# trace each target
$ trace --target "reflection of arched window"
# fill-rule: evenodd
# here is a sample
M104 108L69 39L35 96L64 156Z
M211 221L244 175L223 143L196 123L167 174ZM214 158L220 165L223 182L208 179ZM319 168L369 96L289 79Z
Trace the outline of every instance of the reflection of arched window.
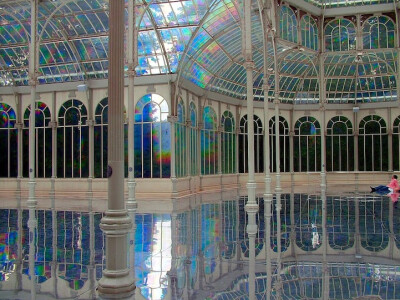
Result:
M223 236L222 237L223 247L221 253L222 257L226 259L232 259L236 253L237 237L237 228L238 224L237 215L237 201L222 201L222 215L223 213L222 222L223 222L222 227Z
M65 102L61 107L59 111L58 118L57 141L57 177L88 177L88 154L89 150L88 141L88 127L86 123L87 117L87 110L84 104L80 100L73 99Z
M222 132L221 136L222 162L222 173L227 174L235 173L236 144L235 141L235 123L234 118L232 113L228 111L225 111L221 118Z
M289 128L288 123L284 118L280 116L279 119L279 138L280 144L279 142L280 148L280 170L283 172L290 172L290 159L289 136ZM271 172L276 172L277 167L276 166L276 146L275 123L275 116L270 119L269 125L270 135L270 160Z
M326 148L326 171L350 171L354 170L354 165L352 159L354 152L353 147L354 143L353 130L352 125L349 119L343 116L336 116L329 120L327 125Z
M398 116L395 120L393 124L393 170L400 170L400 116Z
M254 144L255 166L255 173L262 173L264 170L264 166L263 141L263 129L261 119L256 115L254 115ZM239 173L248 173L248 138L247 132L248 134L247 114L241 118L240 123L239 146Z
M219 235L215 233L218 232L221 225L220 222L220 211L219 204L208 203L201 206L201 249L204 256L204 274L206 275L205 279L207 283L207 275L211 275L215 272L217 265L217 259L219 256Z
M327 228L327 232L329 236L329 244L332 249L345 250L353 247L355 239L355 206L354 201L344 198L339 198L337 196L333 197L327 197L327 219L329 222Z
M201 131L201 174L205 175L212 174L216 174L218 165L218 144L217 121L217 117L215 111L210 106L204 107L203 116L203 128Z
M175 154L176 168L176 176L181 177L186 176L186 143L187 145L186 138L185 115L185 109L182 99L177 106L177 115L178 119L175 125L175 148L176 156Z
M321 245L322 239L326 237L321 237L322 233L322 200L318 197L309 195L301 194L300 199L296 199L294 207L294 211L296 223L295 227L296 235L296 243L298 247L305 251L312 251L318 249Z
M320 171L321 163L321 137L320 126L318 121L314 117L308 116L300 118L295 124L294 131L294 170L300 172L311 172Z
M14 109L8 105L4 103L0 103L0 167L0 177L16 177L17 175L18 166L17 159L18 161L17 144L17 135L18 133L15 127L16 119L16 115Z
M376 115L369 115L362 119L359 125L359 171L388 171L388 139L386 125L384 119Z
M290 194L283 194L281 200L281 207L280 214L278 217L276 209L271 210L272 214L271 223L271 229L270 246L273 251L276 252L278 251L278 245L279 239L278 235L277 218L279 217L281 226L280 230L280 234L281 252L286 251L290 244L290 230L291 226L290 215ZM273 201L272 208L276 207L277 203L275 198Z
M389 241L389 235L388 228L386 227L389 222L389 205L392 205L391 201L389 201L385 198L380 201L369 201L361 202L359 209L359 222L360 238L362 247L367 250L374 252L378 252L383 250L388 247Z
M35 168L35 177L51 177L52 173L52 130L49 126L49 122L51 121L51 115L50 110L46 104L42 102L38 102L35 111ZM31 109L30 104L24 114L23 146L23 177L29 177L29 121Z
M191 175L193 176L198 174L198 160L197 139L197 120L196 107L195 105L192 101L190 104L190 163Z
M392 48L396 47L395 46L395 25L393 21L389 18L385 16L374 16L364 21L363 32L363 45L364 49Z
M304 46L314 50L318 50L318 28L316 23L314 19L308 15L304 15L301 20L300 23L301 30L302 44Z
M353 23L346 19L335 19L327 24L325 28L325 47L327 51L345 51L355 49L356 40L355 39L356 34L355 32L355 28Z
M140 99L136 105L135 110L135 123L134 127L135 133L134 149L135 165L135 177L142 178L165 178L170 177L170 125L167 121L168 111L168 105L165 99L156 94L147 94Z
M101 178L107 178L108 152L108 98L103 98L100 102L96 107L95 113L94 138L94 177ZM128 162L128 150L127 143L128 133L127 135L128 129L127 124L124 124L124 131L125 149L124 153L125 165L124 163L125 171L124 169L125 176L127 176ZM125 108L124 111L125 114Z
M282 6L280 10L280 24L279 28L280 36L283 39L296 43L297 41L297 23L296 16L292 9L286 6Z

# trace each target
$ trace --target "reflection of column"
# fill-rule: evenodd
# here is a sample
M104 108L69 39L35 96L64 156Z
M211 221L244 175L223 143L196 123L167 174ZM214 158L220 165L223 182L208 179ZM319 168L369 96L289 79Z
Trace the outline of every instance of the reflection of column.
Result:
M123 90L124 74L124 12L125 0L110 0L109 13L109 76L108 81L109 97L108 118L109 116L108 135L108 207L101 221L100 226L105 235L106 241L106 269L103 270L103 275L99 282L99 292L102 298L114 297L118 294L121 299L125 295L130 295L135 288L135 280L129 276L130 271L128 267L127 254L127 249L128 233L132 226L132 221L125 208L124 197L124 122L123 118L124 114Z
M176 267L177 262L176 255L176 251L177 231L176 222L177 216L173 207L173 211L171 214L171 268L167 273L168 279L169 277L168 284L168 289L169 289L171 293L170 292L171 299L176 299L177 296L178 280L177 272ZM173 204L174 207L174 203Z
M393 223L393 206L392 201L388 200L385 201L390 201L389 206L389 233L390 231L389 240L389 257L390 259L394 259L393 255L393 251L395 243L395 237Z
M239 143L240 125L240 116L239 109L236 105L235 109L236 111L236 119L234 133L235 131L235 156L236 154L235 161L235 172L237 176L237 182L239 185Z
M187 226L186 245L187 245L186 252L185 267L186 279L186 283L187 299L190 299L191 297L192 288L191 283L191 275L190 271L192 262L192 242L193 234L192 230L193 226L192 221L193 223L192 215L191 198L190 200L189 209L187 214L188 216Z
M58 298L58 291L57 287L58 283L57 270L58 265L57 262L57 235L58 231L57 216L57 212L55 209L54 203L55 203L54 199L54 195L55 194L51 195L52 199L52 205L51 209L52 213L52 243L53 255L51 265L51 275L53 286L53 294L55 298Z
M94 216L92 204L93 199L89 198L89 232L89 239L90 237L89 244L90 252L88 271L88 278L90 283L89 287L90 293L90 298L95 299L96 297L96 278L95 257L95 235Z
M29 272L31 287L31 298L32 300L36 299L36 286L35 265L35 250L36 238L35 240L36 234L37 225L36 214L35 216L36 211L35 208L30 207L29 210L28 228L29 230Z
M276 214L277 226L276 224L277 230L276 236L277 244L277 276L275 286L276 291L277 295L277 299L281 299L282 288L281 271L281 253L282 249L281 244L281 207L282 209L281 200L281 193L277 190L276 197Z
M196 208L198 216L198 229L197 233L198 237L198 285L199 283L198 288L199 290L203 290L203 280L205 276L204 271L204 255L202 249L202 212L201 208L202 204L201 204Z
M321 191L322 213L322 249L323 253L322 270L322 289L323 299L329 299L329 294L330 288L329 283L330 279L329 268L327 261L328 240L327 231L327 226L326 222L327 216L327 207L326 190L326 186L321 185Z
M15 289L17 292L22 290L22 277L23 255L23 248L22 250L23 245L22 241L23 233L23 224L22 220L23 214L22 216L23 211L21 207L21 190L19 190L17 196L17 224L18 228L17 243L18 248L17 253L17 258L15 263L16 267L15 271L16 277L16 284Z
M360 254L361 239L360 238L360 229L359 210L359 201L356 200L354 201L355 205L355 252L356 254Z
M270 196L265 194L264 195L264 216L266 229L265 230L265 241L266 255L266 259L267 287L267 291L266 298L267 300L271 299L271 288L272 279L271 256L271 242L270 244L271 236L271 218L272 214L271 211L272 197L272 193Z

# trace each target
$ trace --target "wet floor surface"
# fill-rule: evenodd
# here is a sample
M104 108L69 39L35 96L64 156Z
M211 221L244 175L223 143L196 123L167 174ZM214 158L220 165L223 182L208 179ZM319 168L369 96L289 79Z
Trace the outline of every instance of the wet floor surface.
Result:
M130 234L130 265L137 287L135 299L249 299L249 280L255 287L255 299L351 299L368 296L377 299L400 299L400 212L395 197L378 195L356 191L344 191L339 193L284 193L278 196L274 195L271 204L261 197L256 198L259 209L256 216L257 232L255 239L255 272L249 276L249 239L245 229L249 218L245 211L246 197L231 193L211 198L200 195L174 200L166 200L165 210L132 213L136 230ZM103 213L90 205L79 211L62 210L50 207L35 210L33 214L37 225L33 238L29 238L29 212L16 198L14 207L0 208L0 299L30 299L35 292L37 299L98 299L96 288L105 266L105 238L99 226Z

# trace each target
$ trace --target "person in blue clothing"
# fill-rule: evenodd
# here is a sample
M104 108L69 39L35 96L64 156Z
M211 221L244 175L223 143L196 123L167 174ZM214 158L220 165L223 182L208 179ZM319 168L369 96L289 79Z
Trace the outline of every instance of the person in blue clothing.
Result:
M375 192L379 194L384 195L391 193L398 193L400 188L397 179L398 178L397 175L393 175L391 180L389 184L387 185L381 185L374 187L370 187L371 189L371 193Z

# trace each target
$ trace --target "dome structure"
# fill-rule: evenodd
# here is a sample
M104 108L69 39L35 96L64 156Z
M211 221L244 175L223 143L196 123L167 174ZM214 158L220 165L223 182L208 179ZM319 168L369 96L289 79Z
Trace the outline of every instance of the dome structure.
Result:
M252 53L255 66L253 74L253 92L255 101L264 101L266 93L271 98L276 84L278 84L280 102L297 104L318 103L323 92L327 103L384 102L397 101L398 61L397 2L392 0L368 1L303 1L278 1L263 5L252 0L251 18L252 24ZM180 87L189 87L193 84L207 91L225 95L240 100L246 99L245 59L242 52L243 14L240 1L189 1L136 1L137 51L135 59L137 77L171 73ZM39 84L94 80L108 78L108 1L98 0L73 0L69 1L40 1L38 8L38 76ZM2 1L0 8L0 45L1 63L0 86L27 86L29 81L28 67L30 31L30 1ZM268 88L266 92L263 87L264 82Z

